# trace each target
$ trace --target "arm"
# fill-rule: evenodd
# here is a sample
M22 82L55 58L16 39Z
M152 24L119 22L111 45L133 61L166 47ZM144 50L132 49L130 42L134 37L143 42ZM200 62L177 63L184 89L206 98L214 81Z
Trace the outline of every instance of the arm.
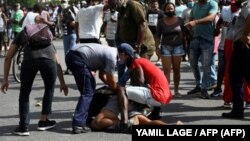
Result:
M68 94L68 88L66 84L65 83L63 75L63 73L58 57L57 53L56 55L56 59L57 67L57 73L60 84L60 93L63 89L64 93L64 95L67 96Z
M106 84L110 86L112 90L115 90L116 88L116 83L114 75L109 73L105 73L104 71L99 70L99 78Z
M144 37L145 37L146 23L147 22L143 21L139 23L137 34L137 38L136 45L138 45L138 48L136 48L138 53L140 53L140 49L139 49L142 44Z
M128 99L126 93L125 87L121 86L118 86L117 90L118 92L117 91L118 95L118 99L120 103L121 109L121 125L126 125L128 121Z
M136 69L132 72L133 75L131 77L131 82L133 86L144 86L145 82L144 73L141 67L140 67Z
M79 22L75 22L75 30L77 39L76 37L76 43L80 43L80 39L79 30Z
M191 25L189 26L193 27L199 24L207 24L209 22L213 22L216 15L217 14L209 14L209 15L203 18L195 20L192 18L190 18L190 22L187 23L187 25Z
M17 45L12 43L10 46L9 50L6 57L5 56L4 67L4 76L1 88L1 90L5 95L6 93L6 92L8 89L9 84L8 79L10 69L13 56L14 56L18 49L18 46Z

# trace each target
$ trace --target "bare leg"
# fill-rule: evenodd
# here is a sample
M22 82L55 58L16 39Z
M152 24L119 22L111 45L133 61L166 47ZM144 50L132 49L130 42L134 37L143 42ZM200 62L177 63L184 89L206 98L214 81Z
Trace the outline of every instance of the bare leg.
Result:
M119 120L116 114L111 111L103 109L95 118L91 123L91 127L97 130L100 130L105 129L113 125L115 125L119 123Z

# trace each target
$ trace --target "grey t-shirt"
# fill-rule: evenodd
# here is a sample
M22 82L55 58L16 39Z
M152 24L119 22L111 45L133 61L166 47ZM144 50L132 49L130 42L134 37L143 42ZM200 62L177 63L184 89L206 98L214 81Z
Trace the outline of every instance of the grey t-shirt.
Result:
M111 74L114 73L116 64L117 62L117 49L113 47L111 47L104 45L92 43L89 43L85 44L81 44L71 50L79 52L83 58L86 65L87 65L89 69L94 70L102 70L106 72Z
M161 38L161 45L165 45L176 46L182 45L183 38L181 26L184 24L183 20L180 18L178 18L177 22L173 24L169 25L167 25L164 21L164 19L162 19L158 22L157 31L157 36L160 40Z

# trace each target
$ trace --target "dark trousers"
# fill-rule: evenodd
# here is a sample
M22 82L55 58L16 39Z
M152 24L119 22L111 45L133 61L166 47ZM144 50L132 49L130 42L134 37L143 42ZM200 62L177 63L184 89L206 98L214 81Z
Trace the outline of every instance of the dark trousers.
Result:
M42 58L39 59L29 60L23 62L21 68L21 77L20 75L21 83L19 99L19 102L20 126L24 127L28 127L30 121L29 110L29 97L32 87L33 82L38 71L40 71L41 76L44 82L45 88L43 99L42 110L41 114L47 115L51 113L51 109L54 92L55 84L57 76L57 68L56 63L52 60Z
M236 114L243 114L244 110L243 90L243 80L247 80L249 84L250 63L250 49L247 49L243 44L241 41L236 41L235 43L234 41L234 46L231 58L230 66L229 71L229 75L230 83L232 88L233 98L233 107L232 112Z
M66 56L66 62L67 66L71 71L75 79L76 83L77 86L80 93L80 97L79 97L78 101L73 118L72 125L73 126L86 126L86 122L87 120L89 107L90 103L92 100L94 93L96 85L95 79L92 75L90 70L88 69L81 56L78 52L74 51L69 51L67 55Z

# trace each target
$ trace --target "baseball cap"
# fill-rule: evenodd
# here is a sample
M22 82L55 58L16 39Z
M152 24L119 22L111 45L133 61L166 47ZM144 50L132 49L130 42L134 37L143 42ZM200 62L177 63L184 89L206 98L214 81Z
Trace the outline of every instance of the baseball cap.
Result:
M132 47L132 46L127 43L123 43L119 45L118 48L118 52L120 53L124 53L133 58L135 57L135 51Z

